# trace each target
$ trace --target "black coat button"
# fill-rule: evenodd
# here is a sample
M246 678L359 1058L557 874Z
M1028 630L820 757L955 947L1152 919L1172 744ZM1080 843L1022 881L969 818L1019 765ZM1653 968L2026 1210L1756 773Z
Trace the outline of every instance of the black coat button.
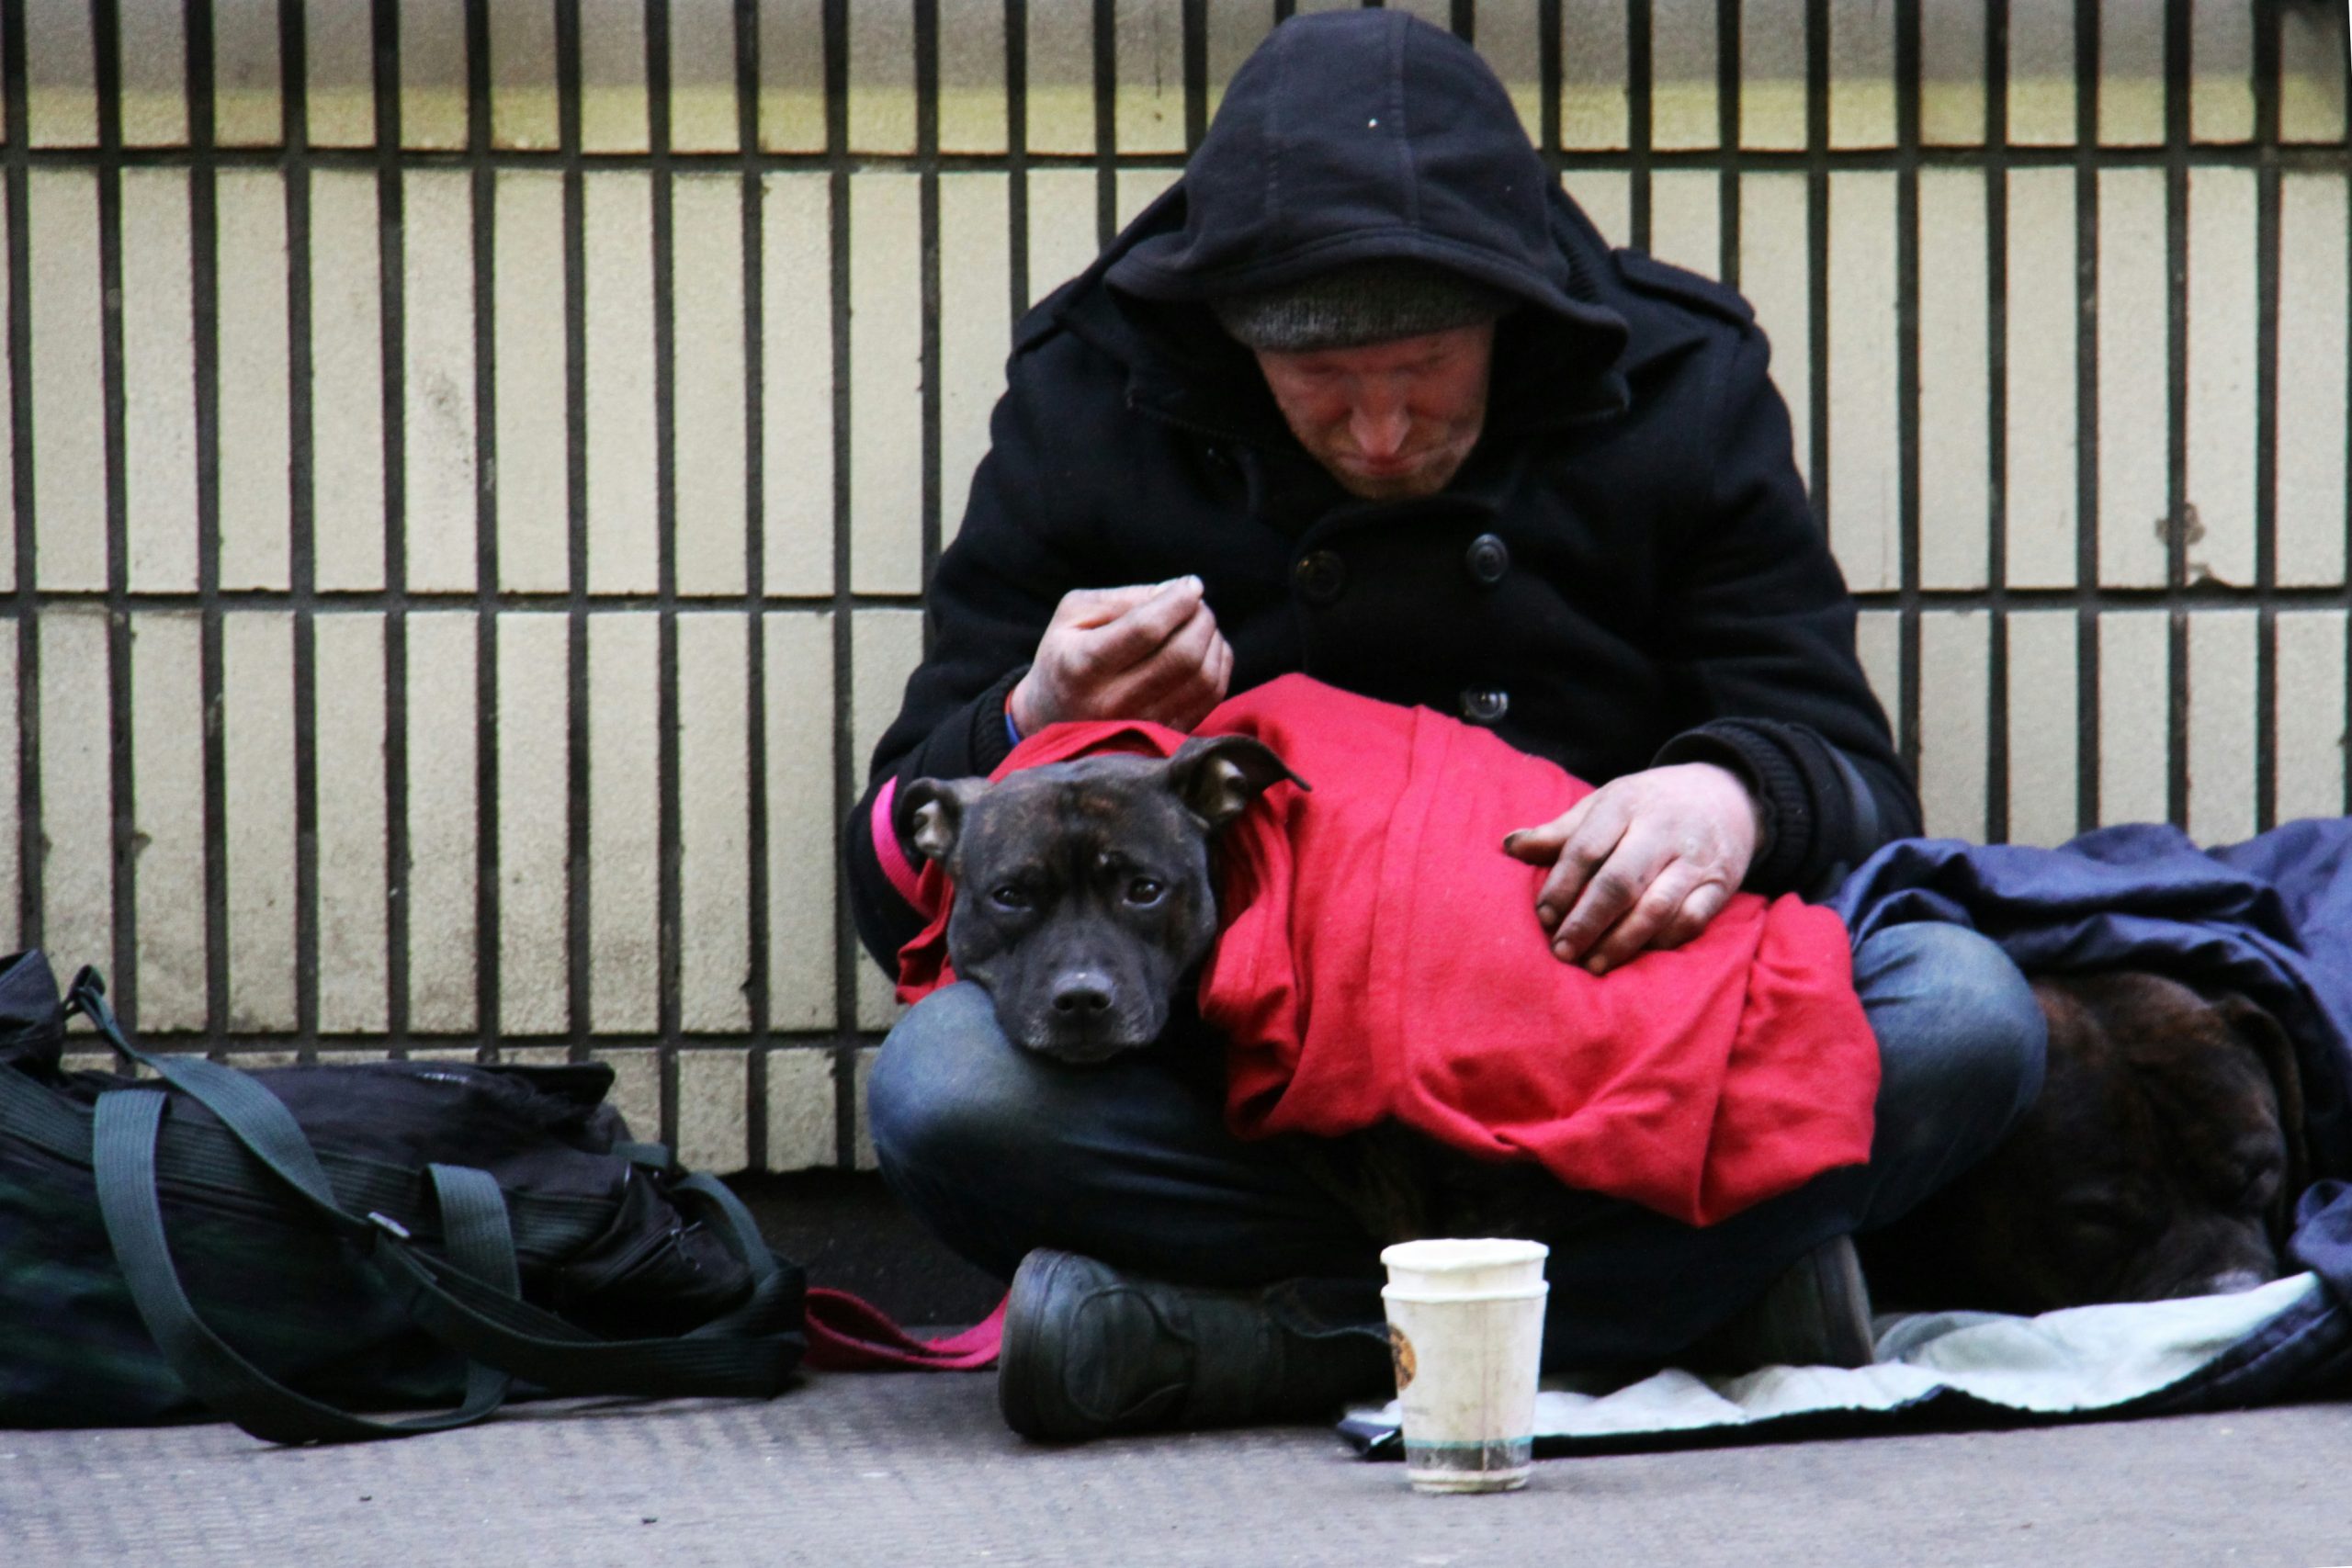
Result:
M1483 687L1465 689L1461 694L1461 712L1464 718L1474 725L1491 727L1501 722L1509 711L1510 698L1508 692L1499 688Z
M1510 555L1507 544L1497 535L1489 533L1478 536L1468 547L1465 558L1466 566L1471 578L1481 586L1491 587L1501 581L1510 568Z
M1312 604L1328 605L1337 601L1343 591L1347 576L1344 561L1337 552L1319 548L1302 558L1294 567L1294 580L1300 595Z

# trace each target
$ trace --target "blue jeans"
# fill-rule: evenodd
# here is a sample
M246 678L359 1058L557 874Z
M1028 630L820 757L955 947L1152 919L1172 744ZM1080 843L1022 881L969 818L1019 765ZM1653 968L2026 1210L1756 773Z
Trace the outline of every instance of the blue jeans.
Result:
M1305 1280L1329 1325L1380 1321L1378 1243L1287 1155L1285 1140L1239 1141L1223 1122L1221 1043L1200 1023L1173 1027L1160 1043L1098 1066L1072 1067L1022 1050L1005 1039L985 991L965 983L941 990L909 1011L885 1042L869 1085L870 1124L884 1177L901 1200L946 1245L985 1270L1007 1279L1031 1247L1060 1247L1161 1280L1220 1287ZM1924 923L1887 928L1856 951L1854 980L1883 1054L1871 1157L1868 1165L1835 1170L1711 1227L1694 1228L1623 1201L1564 1188L1542 1237L1551 1245L1544 1364L1555 1369L1655 1361L1671 1355L1733 1314L1819 1242L1891 1223L1989 1151L2039 1092L2043 1067L2044 1021L2023 977L1994 943L1963 928Z

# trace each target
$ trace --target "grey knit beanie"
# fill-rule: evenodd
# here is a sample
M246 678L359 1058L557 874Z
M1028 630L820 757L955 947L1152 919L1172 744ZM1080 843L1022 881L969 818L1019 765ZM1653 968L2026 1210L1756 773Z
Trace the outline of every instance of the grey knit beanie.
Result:
M1520 302L1510 295L1437 265L1405 258L1377 258L1345 265L1272 289L1218 297L1210 305L1229 335L1253 350L1304 352L1346 348L1449 330L1497 319Z

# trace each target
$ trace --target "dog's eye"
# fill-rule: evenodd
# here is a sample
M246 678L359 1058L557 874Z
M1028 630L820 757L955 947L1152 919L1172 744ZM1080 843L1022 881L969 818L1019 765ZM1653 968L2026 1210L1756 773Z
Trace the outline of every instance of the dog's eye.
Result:
M1160 901L1166 891L1165 884L1157 879L1147 876L1137 876L1130 881L1125 895L1128 903L1140 907L1148 907Z
M992 889L989 895L990 901L999 908L1012 911L1022 911L1031 908L1032 901L1026 892L1017 886L1007 884Z

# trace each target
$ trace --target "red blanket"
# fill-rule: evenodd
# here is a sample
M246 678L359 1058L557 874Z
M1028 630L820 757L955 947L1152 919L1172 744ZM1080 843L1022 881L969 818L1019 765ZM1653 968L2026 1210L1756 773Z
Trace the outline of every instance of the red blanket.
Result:
M1471 726L1287 676L1225 703L1199 728L1262 739L1313 788L1278 784L1222 836L1217 850L1222 934L1201 980L1201 1013L1229 1038L1227 1121L1238 1135L1337 1135L1395 1119L1471 1153L1539 1162L1566 1185L1630 1200L1691 1224L1709 1224L1870 1153L1878 1050L1851 985L1849 936L1836 914L1793 898L1737 895L1701 937L1677 951L1649 953L1602 977L1554 958L1532 907L1542 874L1500 851L1507 831L1549 820L1591 791L1589 785ZM1184 737L1150 724L1057 725L1023 742L998 773L1104 750L1170 754ZM902 1000L945 984L944 915L950 892L935 866L925 867L918 894L938 916L900 954Z

